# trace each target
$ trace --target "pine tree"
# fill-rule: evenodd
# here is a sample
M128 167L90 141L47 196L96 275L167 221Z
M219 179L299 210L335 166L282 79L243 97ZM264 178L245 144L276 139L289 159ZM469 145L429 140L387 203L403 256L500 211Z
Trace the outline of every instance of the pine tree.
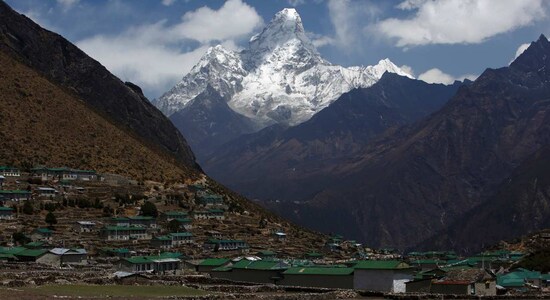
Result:
M54 214L50 211L48 213L45 218L45 222L49 224L50 227L54 226L53 225L57 224L57 220Z
M158 217L158 211L156 205L153 203L148 201L144 201L146 202L141 206L141 214L144 216Z

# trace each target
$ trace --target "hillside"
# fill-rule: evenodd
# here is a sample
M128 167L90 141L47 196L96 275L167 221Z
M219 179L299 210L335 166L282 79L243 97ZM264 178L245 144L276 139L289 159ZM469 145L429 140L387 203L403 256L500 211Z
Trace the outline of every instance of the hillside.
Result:
M86 103L53 84L40 74L0 51L0 68L5 71L0 73L0 150L0 164L21 166L29 168L39 164L51 166L65 166L84 169L93 169L103 173L115 173L137 179L176 180L198 176L198 172L184 167L176 167L176 160L170 156L157 153L146 147L138 140L93 111Z
M11 9L8 5L0 0L0 50L39 72L49 80L84 101L122 130L130 132L141 140L141 144L155 151L162 151L174 156L181 163L189 167L199 169L195 161L194 155L183 137L170 121L145 98L138 87L132 84L126 84L112 74L103 66L64 38L57 34L44 29L28 18Z
M331 170L331 184L311 197L307 204L295 209L286 208L280 211L291 211L294 219L317 229L351 231L359 239L376 246L390 246L406 248L445 230L465 213L488 199L519 164L550 141L548 102L550 95L550 61L546 59L550 54L550 42L542 36L508 67L497 69L488 69L471 85L460 88L457 93L442 109L410 127L402 129L371 144L351 161ZM317 221L333 218L331 223ZM339 211L340 215L334 216L333 211Z
M170 119L173 123L184 135L192 148L194 149L199 160L209 155L213 151L223 144L234 139L244 133L249 133L253 131L253 127L252 122L245 117L231 110L225 101L216 90L208 86L203 92L195 97L189 105L171 115Z
M501 240L508 240L527 233L550 227L550 173L550 147L546 146L532 155L516 168L511 176L503 181L496 194L487 201L474 208L442 234L420 244L424 248L436 248L451 247L456 250L467 252L478 251L484 247L495 243Z

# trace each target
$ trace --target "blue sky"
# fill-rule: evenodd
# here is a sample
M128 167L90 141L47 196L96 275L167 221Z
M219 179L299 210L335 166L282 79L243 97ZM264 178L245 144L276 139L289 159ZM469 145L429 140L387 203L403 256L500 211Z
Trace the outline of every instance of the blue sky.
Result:
M386 57L399 66L405 65L416 77L431 82L450 82L455 79L474 78L487 67L494 68L505 66L515 57L518 48L550 32L549 0L408 0L390 1L344 0L145 0L6 0L12 7L43 26L64 36L103 64L120 78L139 84L150 99L157 97L176 83L197 62L208 47L220 43L228 48L236 50L246 47L249 38L267 24L276 12L286 7L295 7L300 14L305 28L323 56L332 63L348 66L355 65L371 65Z

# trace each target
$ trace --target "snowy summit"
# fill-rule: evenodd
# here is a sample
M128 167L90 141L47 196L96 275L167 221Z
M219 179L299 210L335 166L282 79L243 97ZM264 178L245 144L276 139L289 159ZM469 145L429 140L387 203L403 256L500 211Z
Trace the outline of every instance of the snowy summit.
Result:
M270 22L260 33L253 36L250 40L248 48L240 52L229 51L220 45L210 48L202 58L180 82L156 101L155 105L168 116L184 108L209 85L217 91L234 111L249 118L260 128L276 123L294 126L305 121L337 99L340 95L354 88L367 87L377 82L386 71L405 76L412 77L392 63L389 59L381 60L376 66L358 67L345 67L334 65L323 59L306 34L300 16L295 9L286 8L276 14Z

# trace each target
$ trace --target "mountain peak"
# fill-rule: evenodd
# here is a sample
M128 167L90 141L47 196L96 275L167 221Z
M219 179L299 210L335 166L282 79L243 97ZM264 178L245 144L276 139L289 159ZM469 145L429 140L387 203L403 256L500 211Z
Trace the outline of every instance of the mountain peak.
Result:
M305 32L301 18L297 11L293 8L285 8L277 13L261 33L257 34L250 39L249 44L249 49L252 61L260 60L278 48L286 48L293 52L305 50L313 56L318 58L318 61L322 61L319 54Z
M227 49L221 45L217 45L211 47L207 49L206 53L202 56L198 63L195 65L191 71L191 73L198 73L201 69L206 68L215 67L221 65L227 65L229 66L240 65L240 58L238 57L238 53Z
M284 9L280 11L275 15L274 19L280 19L293 20L301 23L301 18L295 8L284 8Z
M550 77L550 43L546 37L542 33L536 41L531 43L529 47L511 63L510 67L525 72L537 72L546 76L547 72Z
M403 76L413 79L415 79L414 76L413 76L397 66L388 58L387 58L380 60L373 68L375 73L378 74L378 77L382 77L382 75L386 72L394 73Z

